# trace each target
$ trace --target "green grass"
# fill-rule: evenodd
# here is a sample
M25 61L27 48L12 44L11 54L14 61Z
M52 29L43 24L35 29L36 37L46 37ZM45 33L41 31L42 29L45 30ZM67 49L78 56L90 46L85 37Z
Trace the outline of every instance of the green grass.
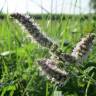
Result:
M89 55L88 59L84 62L83 67L81 67L77 68L76 66L71 64L67 66L72 75L68 81L66 80L63 87L56 86L56 85L51 83L46 77L46 76L41 75L39 71L39 67L36 61L39 59L43 58L50 57L49 50L45 48L44 48L37 43L32 42L26 37L27 33L22 32L21 28L12 21L7 18L5 19L0 21L0 53L5 53L3 52L9 51L9 55L5 54L4 56L0 56L0 96L62 96L63 93L63 96L95 96L96 94L96 62L95 58L96 54L96 47L94 43L93 50ZM78 15L78 19L74 19L76 18L74 17L70 19L66 17L66 19L62 20L62 15L60 20L52 20L48 19L36 20L36 21L40 26L42 30L43 31L55 42L59 45L59 46L64 52L68 52L70 53L75 45L80 39L83 36L89 32L93 30L94 26L96 26L96 21L91 18L87 19L81 20L79 16ZM66 46L64 45L67 41L68 45ZM77 75L77 71L80 71L79 75Z

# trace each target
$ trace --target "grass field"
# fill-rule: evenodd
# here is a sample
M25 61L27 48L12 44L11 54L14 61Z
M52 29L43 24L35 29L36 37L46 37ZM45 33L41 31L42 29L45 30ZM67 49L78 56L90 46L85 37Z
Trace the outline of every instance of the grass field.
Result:
M81 66L77 69L75 65L71 64L67 65L67 66L72 74L72 75L69 80L65 80L64 85L63 87L57 86L56 84L52 84L46 77L39 72L39 66L36 61L39 59L43 58L50 57L50 53L48 49L41 46L37 43L29 41L31 40L27 37L27 33L22 31L19 25L16 24L11 20L8 17L3 20L0 20L0 96L96 96L96 49L96 45L95 41L92 49L93 49L88 58L83 64L82 66ZM95 30L96 22L91 16L87 19L80 19L79 15L77 19L75 16L70 19L66 17L66 19L62 20L62 16L60 20L41 19L43 20L35 20L39 25L42 28L40 29L46 33L54 42L58 44L61 49L65 52L71 52L77 42L80 41L80 38L93 30ZM78 72L79 70L79 74L77 74Z

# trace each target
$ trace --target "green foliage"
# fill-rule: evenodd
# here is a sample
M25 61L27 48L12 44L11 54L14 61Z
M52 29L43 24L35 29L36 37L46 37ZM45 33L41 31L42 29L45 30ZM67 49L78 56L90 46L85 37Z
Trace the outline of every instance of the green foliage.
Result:
M38 63L37 65L37 60L43 58L48 57L49 59L50 55L48 49L44 48L43 48L33 41L32 43L29 38L27 36L28 34L22 31L20 27L13 22L13 20L9 20L7 16L5 20L0 20L0 67L0 95L3 96L95 96L96 94L96 57L95 59L96 53L96 48L94 45L92 53L91 52L87 60L85 61L82 66L77 66L74 64L70 64L68 65L64 64L64 67L68 67L69 72L71 73L70 78L70 79L65 81L63 87L61 87L51 83L47 78L40 73ZM64 52L70 52L77 42L80 40L81 36L82 36L93 30L96 25L96 21L92 18L90 17L81 19L81 16L80 16L69 18L67 15L63 20L61 15L57 21L55 18L55 20L43 18L42 20L36 20L36 21L40 26L43 31L57 43Z

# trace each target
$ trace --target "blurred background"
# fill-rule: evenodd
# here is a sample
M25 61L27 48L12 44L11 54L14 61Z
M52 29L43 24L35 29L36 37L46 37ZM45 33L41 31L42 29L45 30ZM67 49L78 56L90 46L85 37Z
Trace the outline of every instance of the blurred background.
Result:
M73 14L80 14L80 13L84 14L95 12L91 9L94 8L95 10L96 5L95 0L85 0L87 1L81 0L0 0L0 10L5 13L7 12L9 13L18 12L22 13L26 13L26 12L34 14L41 13L58 13L56 14L60 13Z

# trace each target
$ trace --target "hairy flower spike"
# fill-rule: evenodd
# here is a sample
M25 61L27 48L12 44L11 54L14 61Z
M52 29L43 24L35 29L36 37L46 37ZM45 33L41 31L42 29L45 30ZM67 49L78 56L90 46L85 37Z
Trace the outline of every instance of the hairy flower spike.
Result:
M28 18L22 15L17 13L18 14L12 14L11 16L16 19L23 25L24 25L24 26L28 31L34 38L37 42L38 42L43 46L49 48L51 47L53 43L50 41L52 40L50 40L44 36L41 32L41 31L37 25Z
M58 68L57 69L56 62L54 61L49 59L46 59L38 61L38 64L42 67L43 71L50 77L55 79L54 80L58 81L56 82L61 82L62 83L67 79L67 75L69 75L65 72L67 71L62 70Z
M90 50L92 46L95 35L92 33L88 34L84 39L83 37L79 43L78 42L75 48L74 47L73 51L71 55L77 59L78 62L79 60L79 63L82 62L82 59L86 59L87 56L90 51Z
M63 53L62 50L59 49L57 44L55 44L48 38L43 34L42 33L39 27L31 20L23 15L22 15L18 13L16 14L11 14L12 17L20 22L26 29L27 31L28 29L28 31L33 38L40 44L45 47L49 48L51 52L55 53L56 57L57 55L59 59L64 62L66 61L70 63L71 63L75 62L75 58L71 56L68 54Z

